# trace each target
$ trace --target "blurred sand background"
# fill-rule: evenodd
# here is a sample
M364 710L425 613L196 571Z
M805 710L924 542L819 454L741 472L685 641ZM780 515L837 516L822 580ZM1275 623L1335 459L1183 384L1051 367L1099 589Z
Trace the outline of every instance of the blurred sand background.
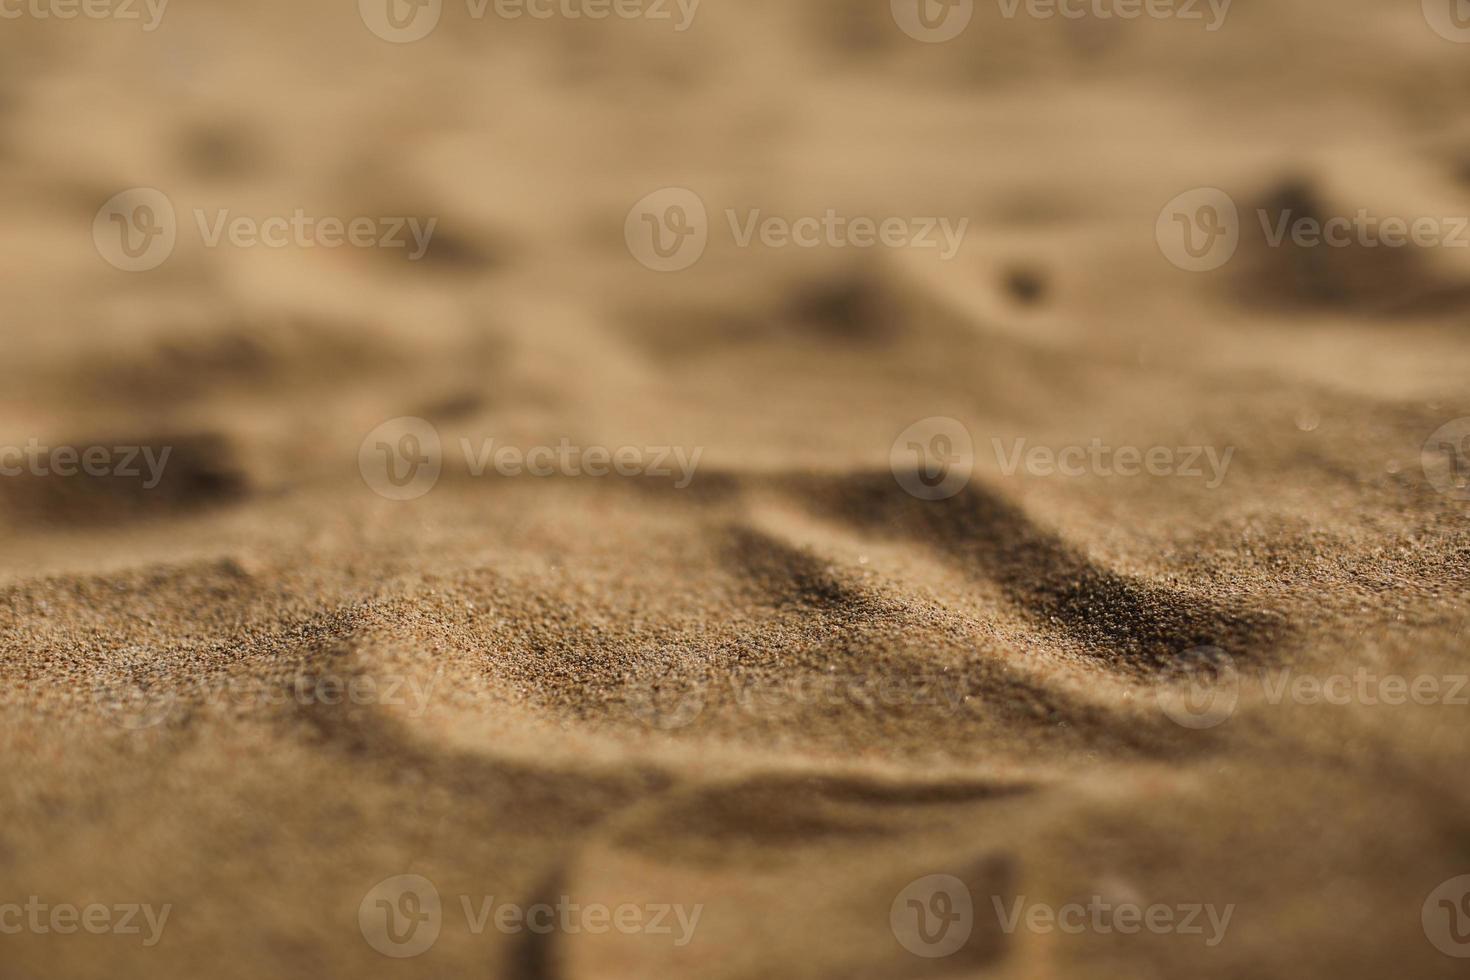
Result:
M0 445L143 445L173 450L159 487L80 476L0 479L0 902L171 903L161 943L114 935L0 934L0 977L752 977L1451 977L1465 969L1427 939L1420 907L1441 882L1470 872L1466 706L1270 704L1261 671L1451 676L1465 672L1470 561L1465 502L1430 485L1420 449L1439 426L1470 414L1470 249L1268 249L1254 211L1470 215L1470 50L1431 31L1417 2L1236 0L1218 31L1180 20L1008 19L986 2L954 41L922 44L899 30L886 2L703 0L687 31L659 20L473 19L454 2L423 41L393 45L368 31L353 2L172 0L156 30L110 19L0 21L0 196L4 210ZM357 462L365 436L398 416L425 418L445 442L701 447L696 479L476 476L450 451L433 491L405 502L375 494ZM470 933L458 896L704 905L694 940L676 949L662 936ZM437 219L424 259L379 249L205 247L193 209L260 217L314 214ZM968 217L962 250L737 247L723 213ZM1001 931L990 899L1086 901L1234 904L1227 937ZM1172 478L1005 474L989 447L1023 438L1033 445L1233 446L1224 484ZM1246 216L1239 254L1212 273L1181 272L1154 238L1160 208L1194 187L1223 188ZM148 272L120 272L99 255L90 228L108 198L135 186L160 189L181 215L174 253ZM666 186L695 190L711 214L706 254L677 274L644 269L623 240L633 203ZM441 937L420 957L386 959L363 937L358 908L378 882L407 873L433 881L446 906ZM974 478L948 501L916 500L894 479L889 448L913 422L957 418L975 436ZM890 929L891 904L910 881L955 875L975 897L974 934L950 957L916 957ZM1222 649L1239 672L1239 705L1222 725L1192 730L1159 709L1188 650ZM429 694L422 704L218 697L340 677L392 678ZM789 695L833 676L901 692L888 703ZM958 702L904 696L929 684Z

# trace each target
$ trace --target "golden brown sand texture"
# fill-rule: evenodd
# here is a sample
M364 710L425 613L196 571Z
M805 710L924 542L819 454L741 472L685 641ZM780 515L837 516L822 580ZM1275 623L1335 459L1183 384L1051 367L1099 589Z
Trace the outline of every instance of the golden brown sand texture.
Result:
M1299 0L1132 4L895 0L548 2L321 2L182 0L61 17L66 0L26 0L0 21L0 163L6 276L0 289L0 980L385 977L652 978L1457 977L1470 965L1470 389L1470 23L1462 3Z

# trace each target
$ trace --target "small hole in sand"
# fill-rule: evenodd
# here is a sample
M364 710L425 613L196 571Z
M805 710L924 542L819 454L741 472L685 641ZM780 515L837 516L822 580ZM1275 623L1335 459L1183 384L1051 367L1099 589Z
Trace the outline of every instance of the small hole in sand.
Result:
M1039 304L1046 299L1048 291L1047 279L1044 273L1037 269L1029 267L1015 267L1006 273L1004 279L1005 290L1012 300L1022 305L1031 306Z

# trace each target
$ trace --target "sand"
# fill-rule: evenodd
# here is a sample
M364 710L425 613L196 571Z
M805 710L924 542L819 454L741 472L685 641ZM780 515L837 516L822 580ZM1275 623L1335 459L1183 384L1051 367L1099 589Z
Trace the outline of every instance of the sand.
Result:
M671 19L472 18L453 3L426 39L394 45L368 31L352 4L174 2L155 30L108 19L6 21L0 70L0 189L5 213L0 446L132 451L142 475L23 473L0 481L0 977L1002 977L1462 976L1470 939L1466 657L1470 530L1441 427L1470 415L1470 249L1269 246L1256 215L1470 215L1469 49L1431 31L1417 3L1238 1L1218 31L1185 20L1010 19L982 3L962 36L938 45L905 36L885 4L704 1L684 32ZM220 214L435 220L427 249L208 244ZM960 248L741 245L729 219L823 217L967 220ZM116 269L88 232L104 201L135 186L159 189L178 213L173 253L146 272ZM1212 272L1179 269L1154 234L1166 203L1193 188L1218 188L1241 208L1239 251ZM705 253L682 272L647 269L624 240L630 207L669 187L690 189L709 211ZM962 488L932 501L900 435L918 423L918 444L952 423L972 440ZM408 451L402 418L421 419L439 442L433 486L386 480L377 443ZM498 472L493 450L567 449L550 476ZM1160 449L1158 472L1130 474L1123 449ZM624 448L629 475L585 465Z

